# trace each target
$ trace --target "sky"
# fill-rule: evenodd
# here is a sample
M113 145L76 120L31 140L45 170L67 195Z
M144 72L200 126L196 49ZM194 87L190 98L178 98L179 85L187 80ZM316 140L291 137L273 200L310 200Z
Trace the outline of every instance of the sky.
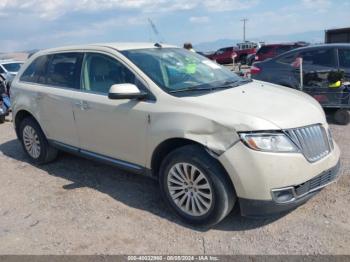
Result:
M188 42L197 43L213 41L226 38L233 39L243 39L241 18L248 18L247 27L247 38L257 38L269 35L285 35L341 27L350 27L350 0L0 0L0 20L2 25L0 37L0 52L16 51L47 48L66 45L87 43L129 41L161 41L178 45ZM152 31L148 19L151 18L161 36L156 36Z

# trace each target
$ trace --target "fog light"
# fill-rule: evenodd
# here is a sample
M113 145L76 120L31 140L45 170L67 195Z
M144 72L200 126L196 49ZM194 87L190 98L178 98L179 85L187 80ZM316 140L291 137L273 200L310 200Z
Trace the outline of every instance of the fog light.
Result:
M278 203L283 203L290 202L295 200L295 197L294 188L292 187L288 188L286 188L282 189L272 190L272 196L274 201Z

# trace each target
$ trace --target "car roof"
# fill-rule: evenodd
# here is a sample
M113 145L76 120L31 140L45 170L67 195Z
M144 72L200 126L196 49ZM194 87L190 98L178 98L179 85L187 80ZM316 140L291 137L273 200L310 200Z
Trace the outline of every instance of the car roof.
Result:
M335 48L350 48L350 44L344 43L334 43L330 44L319 44L311 45L303 47L300 47L289 51L281 54L275 57L270 59L271 60L278 60L280 57L296 53L301 51L314 50L322 49Z
M70 46L66 46L55 48L48 49L39 51L40 54L54 52L77 50L82 49L80 50L95 48L93 47L100 48L106 47L109 48L114 49L120 51L130 50L141 49L147 49L156 48L160 46L166 48L177 48L176 46L162 43L161 44L157 43L147 42L142 43L140 42L117 42L113 43L100 43L81 45Z
M4 60L0 60L0 64L5 64L18 63L22 63L25 61L15 60L8 59Z
M350 48L350 44L344 43L331 43L329 44L319 44L311 45L303 47L298 48L293 50L293 51L298 50L316 49L333 48L344 48L342 47Z
M301 45L299 46L305 45L305 46L309 44L306 43L296 42L290 42L286 43L275 43L262 45L262 47L271 47L286 46L294 46Z

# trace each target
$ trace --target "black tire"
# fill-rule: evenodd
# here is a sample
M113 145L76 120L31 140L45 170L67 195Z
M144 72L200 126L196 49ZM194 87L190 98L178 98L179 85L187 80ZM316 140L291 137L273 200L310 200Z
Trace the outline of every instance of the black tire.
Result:
M0 116L0 124L4 123L5 121L5 115L1 115L3 116Z
M208 154L205 149L198 145L189 145L177 149L167 155L161 165L159 176L160 188L163 197L167 203L184 222L192 225L199 226L208 227L218 223L230 213L236 201L236 195L231 181L223 168L218 161ZM172 198L168 185L168 178L171 168L180 163L185 163L195 166L205 177L209 183L211 188L212 198L210 207L205 214L198 216L194 216L184 212L175 202ZM192 203L191 210L195 209Z
M347 125L350 121L350 115L348 111L349 110L343 109L338 109L334 114L334 119L337 124L343 125Z
M19 127L20 140L23 148L26 153L31 160L33 162L37 164L43 164L48 163L52 161L56 158L58 153L57 149L56 149L49 145L48 141L41 128L35 119L31 117L26 117L28 118L23 119ZM24 130L27 126L28 127L32 128L37 136L37 140L39 143L40 148L39 151L40 152L37 157L33 157L27 149L25 145L23 135L24 137Z

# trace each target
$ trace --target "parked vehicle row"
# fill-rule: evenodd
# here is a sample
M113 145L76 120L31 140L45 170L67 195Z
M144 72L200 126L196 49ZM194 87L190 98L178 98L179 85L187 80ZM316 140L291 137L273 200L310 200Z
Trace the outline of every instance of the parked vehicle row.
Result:
M253 62L262 61L263 61L269 58L272 58L284 53L297 48L307 46L308 44L304 42L298 42L294 43L290 43L274 44L270 44L262 46L256 53Z
M304 203L318 192L337 178L340 152L331 135L323 110L315 100L301 92L263 82L244 79L202 56L174 46L155 44L117 43L115 44L89 45L46 50L35 53L23 67L12 83L13 119L15 130L24 150L33 162L43 164L55 159L59 149L110 164L129 171L150 176L158 180L163 197L179 217L191 224L208 226L220 222L238 202L243 216L260 216L289 211Z
M235 46L222 48L218 50L214 53L206 56L208 57L208 58L215 61L220 64L229 64L234 63L232 62L246 64L248 56L256 53L257 49L259 49L260 45L259 43L247 42L244 43L240 43L235 47L233 47Z
M237 63L252 65L255 61L263 61L269 58L272 58L286 52L296 48L303 47L308 45L308 43L302 42L289 43L271 44L259 44L251 42L237 44L237 47L228 47L222 48L211 54L207 55L208 58L215 61L220 64L230 64L234 62Z

